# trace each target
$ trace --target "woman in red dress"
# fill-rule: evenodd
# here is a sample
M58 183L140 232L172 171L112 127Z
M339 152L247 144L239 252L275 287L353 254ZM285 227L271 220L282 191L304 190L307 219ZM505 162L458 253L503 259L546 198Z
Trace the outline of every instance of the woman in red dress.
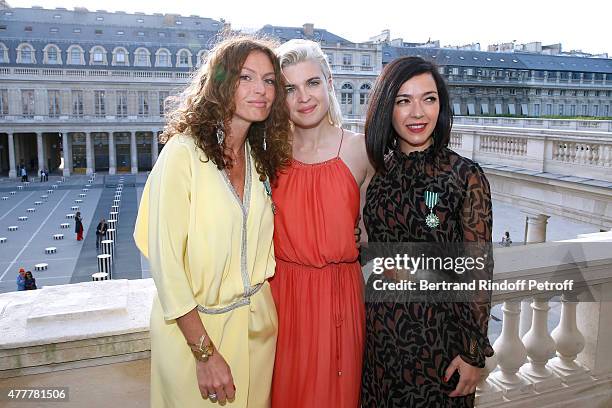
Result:
M278 313L279 327L272 391L272 407L359 407L359 399L364 335L364 286L354 235L360 212L360 196L373 172L367 157L364 136L341 128L341 113L334 93L329 65L319 46L312 41L292 40L277 49L286 83L287 103L292 124L292 163L279 177L273 189L273 199L276 210L274 241L277 266L271 285Z

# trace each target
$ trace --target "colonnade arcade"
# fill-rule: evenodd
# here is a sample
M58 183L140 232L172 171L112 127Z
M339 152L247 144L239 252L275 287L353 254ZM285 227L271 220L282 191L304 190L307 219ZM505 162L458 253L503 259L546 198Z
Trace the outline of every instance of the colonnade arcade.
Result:
M43 169L52 173L59 173L66 176L76 173L90 174L94 172L123 173L134 173L150 170L155 162L162 147L157 141L162 129L150 129L148 130L94 131L72 131L68 130L53 132L42 131L34 132L23 132L17 131L0 133L0 174L14 178L20 175L21 168L25 167L30 176L38 176Z

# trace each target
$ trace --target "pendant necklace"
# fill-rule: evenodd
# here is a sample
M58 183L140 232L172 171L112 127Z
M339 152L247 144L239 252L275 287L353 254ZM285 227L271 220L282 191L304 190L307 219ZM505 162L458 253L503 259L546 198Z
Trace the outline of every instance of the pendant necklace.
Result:
M434 208L439 202L439 193L432 191L434 190L431 186L436 183L431 182L430 189L426 190L424 194L425 202L426 205L429 210L429 214L425 217L425 224L431 229L437 228L440 224L440 220L438 216L434 213ZM432 163L432 175L434 178L434 182L437 178L436 173L435 163Z

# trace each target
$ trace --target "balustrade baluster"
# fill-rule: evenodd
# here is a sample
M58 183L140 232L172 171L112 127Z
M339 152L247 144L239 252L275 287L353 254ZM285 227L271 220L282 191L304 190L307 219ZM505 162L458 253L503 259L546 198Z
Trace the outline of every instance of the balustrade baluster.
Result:
M521 301L505 301L502 308L503 314L502 334L494 343L493 347L497 355L499 371L492 374L491 379L503 392L505 397L511 399L522 396L533 391L533 384L519 374L519 370L525 361L528 353L519 336L519 326L521 306Z
M563 382L569 384L584 381L589 379L588 372L589 370L576 361L577 355L584 349L585 341L584 337L577 327L576 318L577 301L569 300L565 295L562 297L561 310L561 317L558 326L552 331L551 335L555 342L557 354L557 357L551 360L550 365L555 374L559 376Z
M547 324L550 307L547 299L535 298L531 305L533 313L531 329L523 336L522 340L526 348L529 362L521 367L520 372L534 384L535 390L539 392L543 390L563 386L560 378L554 375L553 371L547 366L548 361L555 356L556 345L553 339L549 333Z

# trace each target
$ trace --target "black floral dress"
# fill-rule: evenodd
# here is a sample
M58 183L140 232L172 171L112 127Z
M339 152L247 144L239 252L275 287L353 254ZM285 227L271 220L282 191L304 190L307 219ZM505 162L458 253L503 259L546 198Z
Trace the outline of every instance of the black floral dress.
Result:
M423 407L474 407L474 394L461 397L448 397L460 380L457 372L444 383L445 370L457 355L473 366L484 367L485 358L494 354L487 336L490 302L451 303L381 302L367 301L366 306L366 334L362 391L362 407ZM387 173L375 175L368 188L363 213L364 221L370 242L389 243L412 242L491 242L492 212L489 185L481 168L475 163L446 148L437 153L431 148L408 155L395 150L387 158ZM425 219L430 212L423 196L427 189L439 193L439 201L434 210L440 221L440 226L433 228L428 227Z

